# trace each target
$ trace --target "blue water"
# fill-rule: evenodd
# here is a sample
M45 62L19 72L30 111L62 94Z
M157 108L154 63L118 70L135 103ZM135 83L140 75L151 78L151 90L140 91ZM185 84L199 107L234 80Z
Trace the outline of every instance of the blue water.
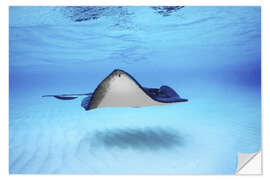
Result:
M9 133L9 169L11 174L234 174L237 166L237 152L252 153L261 150L261 7L103 7L10 7L9 36L10 108ZM80 107L81 98L70 101L62 101L50 98L40 98L45 94L82 93L92 92L101 81L115 69L122 69L129 73L141 84L146 87L159 87L164 84L172 87L181 97L189 99L189 102L170 105L135 108L125 107L100 108L88 111Z

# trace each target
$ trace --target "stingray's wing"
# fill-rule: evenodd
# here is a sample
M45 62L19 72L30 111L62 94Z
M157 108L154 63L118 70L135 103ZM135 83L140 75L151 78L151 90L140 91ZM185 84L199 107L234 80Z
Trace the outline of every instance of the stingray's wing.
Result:
M82 100L81 105L85 110L88 110L89 104L90 106L91 98L93 96L88 96L86 97Z
M143 88L148 95L153 99L157 101L166 103L179 102L185 102L189 100L180 97L173 89L168 86L162 85L159 89L157 88Z
M78 98L78 96L90 96L93 94L91 93L85 93L83 94L69 94L55 95L44 95L41 97L52 97L62 100L72 100Z

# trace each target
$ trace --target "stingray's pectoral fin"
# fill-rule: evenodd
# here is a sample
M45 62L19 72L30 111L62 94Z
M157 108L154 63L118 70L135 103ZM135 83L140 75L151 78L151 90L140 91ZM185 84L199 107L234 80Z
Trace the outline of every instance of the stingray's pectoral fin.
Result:
M82 107L86 110L88 110L91 100L91 96L88 96L84 98L81 103L81 107Z
M84 95L90 96L93 94L91 93L87 93L83 94L69 94L55 95L44 95L41 97L53 97L57 99L64 100L72 100L78 98L78 96L86 96Z
M73 96L68 97L70 96L59 96L55 95L57 96L52 96L54 97L61 100L72 100L77 98L79 97Z
M64 100L72 100L78 98L77 96L68 96L54 95L45 95L41 97L53 97L57 99Z
M164 86L161 86L159 90L160 94L164 94L168 97L166 97L166 101L171 102L186 102L189 100L187 99L181 98L173 89L168 86L162 85ZM162 97L157 97L161 99L164 97L160 96Z
M181 98L171 87L163 85L159 89L157 88L144 88L145 92L151 97L155 100L160 102L169 103L186 102L189 100L187 99Z

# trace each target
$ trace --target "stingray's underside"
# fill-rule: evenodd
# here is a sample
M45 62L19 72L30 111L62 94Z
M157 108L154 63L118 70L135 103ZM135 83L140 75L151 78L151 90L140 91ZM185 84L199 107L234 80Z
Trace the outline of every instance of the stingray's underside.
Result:
M152 106L157 105L163 105L182 102L186 102L188 99L183 99L171 88L167 86L162 86L158 89L159 88L146 88L141 86L132 76L125 72L121 70L114 70L111 74L106 77L97 87L93 93L81 94L76 95L87 95L87 97L82 100L81 106L86 110L90 110L95 108L106 107L120 106L135 107ZM76 98L73 93L73 96L63 95L64 96L58 95L47 95L43 97L52 96L59 99L66 100L70 100Z

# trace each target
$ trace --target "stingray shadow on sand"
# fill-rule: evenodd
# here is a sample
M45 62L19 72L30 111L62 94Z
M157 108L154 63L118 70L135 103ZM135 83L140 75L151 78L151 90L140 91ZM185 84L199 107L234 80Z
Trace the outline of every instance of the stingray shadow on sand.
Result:
M158 128L154 128L126 128L122 129L120 128L112 129L108 129L101 131L97 131L92 134L88 134L86 137L81 140L81 144L83 142L89 144L89 149L94 149L98 147L103 147L106 149L110 149L115 148L124 149L143 150L141 151L148 150L153 151L165 149L170 149L183 146L185 144L184 137L180 136L178 132L173 129Z

